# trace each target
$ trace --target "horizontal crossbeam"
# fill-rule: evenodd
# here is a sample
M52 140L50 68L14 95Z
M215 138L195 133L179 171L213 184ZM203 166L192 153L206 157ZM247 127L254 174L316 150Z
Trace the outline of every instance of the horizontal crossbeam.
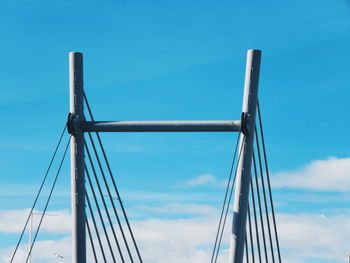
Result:
M241 131L241 121L95 121L85 121L80 123L80 129L84 132L237 132Z

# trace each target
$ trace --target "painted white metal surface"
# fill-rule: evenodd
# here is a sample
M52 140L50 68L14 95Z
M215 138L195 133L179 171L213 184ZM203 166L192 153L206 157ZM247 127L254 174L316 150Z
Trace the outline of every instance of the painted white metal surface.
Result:
M244 244L246 229L246 222L249 197L249 186L251 178L251 168L253 149L255 122L256 110L257 106L258 90L261 55L261 50L248 50L246 66L245 82L243 103L242 112L247 114L248 119L247 126L249 134L242 134L240 141L240 145L239 152L241 152L241 157L239 160L236 178L236 184L233 209L233 220L230 244L229 263L243 263Z
M85 189L84 166L84 135L81 130L77 129L75 134L71 136L71 180L72 202L72 263L86 263L86 244L85 221ZM83 57L82 53L75 52L71 52L69 57L70 71L70 112L76 123L78 123L84 120L83 85Z

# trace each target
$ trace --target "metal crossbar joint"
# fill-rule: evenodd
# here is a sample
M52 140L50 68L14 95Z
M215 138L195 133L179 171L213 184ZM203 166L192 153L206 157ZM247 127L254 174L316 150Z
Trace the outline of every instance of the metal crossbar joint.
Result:
M248 113L246 112L242 112L241 119L241 130L245 136L249 136L249 129L250 117Z
M67 127L68 133L72 135L76 135L76 131L75 133L73 125L73 120L75 116L71 113L69 111L67 118Z
M79 120L79 116L71 113L69 113L67 119L67 129L69 133L69 134L73 135L77 135L77 134L80 129L80 125L81 121Z

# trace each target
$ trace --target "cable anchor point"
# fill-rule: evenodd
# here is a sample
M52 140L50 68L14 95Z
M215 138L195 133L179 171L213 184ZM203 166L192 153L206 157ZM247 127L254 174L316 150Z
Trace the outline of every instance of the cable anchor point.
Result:
M67 118L67 127L68 133L72 135L76 135L77 134L76 127L76 120L74 120L78 117L77 116L72 114L72 113L69 112Z
M249 128L248 128L250 121L250 115L246 112L242 112L241 119L241 131L245 136L249 136Z

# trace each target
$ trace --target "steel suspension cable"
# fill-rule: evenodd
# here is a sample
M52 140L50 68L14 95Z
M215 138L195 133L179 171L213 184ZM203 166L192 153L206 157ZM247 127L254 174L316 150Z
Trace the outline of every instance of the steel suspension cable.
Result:
M98 263L98 261L96 253L94 244L92 235L89 224L88 220L85 216L85 221L88 232L88 237L89 235L90 244L93 252L94 260L95 258L95 263Z
M270 203L272 214L274 229L275 236L277 248L278 255L279 261L281 263L281 258L279 242L277 230L273 201L271 188L269 172L267 158L265 143L263 129L261 114L259 102L259 100L258 99L257 104L258 116L260 131L262 143L263 152L265 165L266 170L266 174L268 186L270 201Z
M109 237L101 212L95 192L93 186L86 164L85 165L85 169L90 188L93 195L93 200L94 198L95 203L99 216L104 232L106 239L111 255L114 262L116 262L116 260L113 251L110 241ZM86 192L86 196L88 196L87 194ZM108 211L105 212L108 213Z
M263 213L261 205L260 192L258 183L258 179L256 163L255 154L253 150L253 161L254 167L255 181L257 193L258 201L259 213L261 226L261 230L263 238L263 243L264 247L265 257L266 262L268 262L267 247L266 245L265 230L263 218L262 212Z
M274 254L273 243L271 233L270 221L269 216L267 201L265 186L263 169L262 164L260 150L259 138L256 126L255 128L256 142L256 147L258 155L258 161L261 178L261 182L263 193L263 198L265 210L265 215L267 223L268 229L268 234L269 238L271 255L273 263L275 263L275 258Z
M230 204L232 197L234 186L236 178L238 166L239 161L240 161L243 148L242 146L239 151L239 153L236 167L233 180L230 191L229 197L226 208L223 224L223 226L221 230L221 232L217 249L214 262L217 262L218 255L220 247L225 226L227 217ZM242 145L244 145L245 141L245 137L243 137Z
M230 170L229 178L226 189L224 200L222 207L220 218L216 235L214 246L211 259L211 263L213 263L214 256L216 251L218 240L219 235L221 227L224 211L225 211L226 203L230 187L232 178L232 172L234 167L235 159L236 159L239 142L240 137L241 133L239 133L235 147L232 163Z
M256 233L256 238L258 251L259 263L261 263L262 262L261 251L259 237L259 229L257 220L256 205L255 200L255 196L252 178L251 177L250 184L251 192L253 208L254 216L255 229ZM249 210L249 207L248 208Z
M99 157L96 149L95 144L91 135L91 133L88 133L88 134L91 144L92 145L94 154L98 163L105 186L108 193L109 198L112 205L113 210L117 220L119 228L121 232L125 246L126 246L129 257L132 263L133 262L134 262L132 255L130 251L129 246L124 233L115 205L113 201L112 195L108 185L104 171Z
M93 223L100 247L103 258L105 263L107 263L106 257L105 254L101 240L97 225L93 212L91 204L87 193L85 193L85 195L92 220L93 220ZM87 173L86 167L85 169L86 173Z
M249 205L248 206L248 212L247 210L248 216L249 229L250 243L252 258L252 262L255 263L255 260L254 245L252 231L252 226L250 210Z
M101 150L111 178L114 189L116 193L119 204L122 210L123 215L129 231L131 237L136 251L139 259L141 263L143 262L133 233L127 216L126 213L122 200L118 190L116 182L113 175L112 170L109 163L102 141L98 132L96 132L96 134ZM84 98L90 117L93 122L94 120L91 108L88 101L86 94L84 92Z
M111 227L112 232L115 242L116 242L119 254L122 261L123 262L125 262L124 259L118 239L116 235L114 227L111 219L105 199L100 183L97 176L96 170L93 163L91 154L87 145L85 141L85 147L88 157L93 173L102 202L102 203L104 207L107 218Z
M54 189L56 185L57 181L59 175L65 158L68 148L70 144L70 141L71 135L68 140L68 142L65 148L64 153L62 157L53 183L48 197L42 214L40 219L39 224L37 229L32 243L25 262L27 263L30 256L38 234L44 217L48 206Z
M245 237L245 244L246 258L246 262L249 263L249 254L248 247L247 236L247 232L246 230Z
M63 131L62 131L57 144L55 148L54 152L52 156L47 169L45 173L44 177L40 186L38 192L36 196L33 204L31 208L30 212L20 236L19 240L16 245L15 249L11 258L10 263L12 263L22 239L28 224L31 216L35 207L42 190L47 178L52 165L60 145L65 132L67 127L67 125L65 125Z

